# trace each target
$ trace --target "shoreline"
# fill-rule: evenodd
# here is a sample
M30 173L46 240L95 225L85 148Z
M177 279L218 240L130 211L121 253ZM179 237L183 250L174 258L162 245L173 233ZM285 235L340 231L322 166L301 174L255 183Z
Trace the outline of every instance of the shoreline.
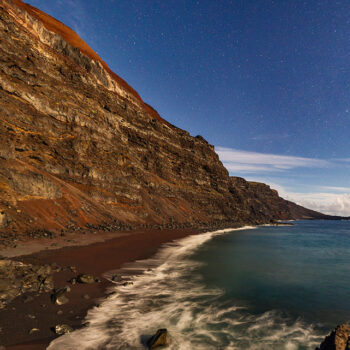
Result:
M10 259L36 265L49 265L56 264L64 270L53 274L55 288L60 288L68 285L72 289L67 295L69 302L61 306L51 303L50 299L51 293L43 293L39 295L32 293L26 293L13 300L6 308L0 311L0 320L8 320L0 326L0 345L5 345L8 350L18 350L45 349L51 341L58 337L51 329L58 324L67 324L75 330L83 327L83 322L89 310L104 300L110 289L115 284L106 277L107 273L119 270L127 264L153 257L166 244L191 236L209 232L238 230L254 227L244 225L223 229L168 229L159 230L153 229L122 232L95 232L72 234L75 239L72 245L66 245L62 247L52 246L53 240L41 240L42 248L38 251L38 242L27 242L31 254L25 255L15 255L12 251L23 251L25 245L7 250ZM90 274L100 279L101 283L71 285L68 281L80 273ZM30 302L24 302L24 297L29 296L35 298ZM28 334L32 328L39 328L39 332ZM21 328L16 327L16 319L21 319ZM74 274L69 268L71 265L77 270ZM284 226L280 223L272 226ZM35 316L34 320L29 317L31 315Z
M102 301L107 294L108 290L114 284L103 277L106 272L119 269L125 264L149 258L156 254L163 244L192 235L202 233L204 230L186 229L173 229L169 230L142 230L123 233L118 232L99 237L102 241L89 243L89 238L79 243L86 245L65 246L61 248L47 249L46 245L43 250L27 255L15 256L11 259L38 265L56 264L64 269L53 274L55 287L71 286L71 291L67 295L69 302L61 306L54 304L50 301L50 293L43 293L37 296L33 293L27 293L16 298L4 309L0 311L0 324L1 330L0 345L4 345L9 350L38 350L45 349L51 341L57 337L51 329L58 324L67 324L76 329L83 327L82 323L88 311ZM100 283L71 285L66 281L77 275L66 267L75 266L78 273L86 273L102 279ZM23 297L27 294L34 299L26 303ZM41 330L29 335L29 331L34 328ZM20 327L17 326L20 319Z

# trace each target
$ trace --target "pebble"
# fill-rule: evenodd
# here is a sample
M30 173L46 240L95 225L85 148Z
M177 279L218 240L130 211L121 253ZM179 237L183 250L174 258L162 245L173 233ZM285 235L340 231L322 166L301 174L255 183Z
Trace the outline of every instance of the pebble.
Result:
M133 282L129 281L125 282L122 284L124 286L133 285Z
M32 334L41 331L37 328L32 328L29 332L29 334ZM1 347L0 349L1 350Z
M69 280L69 284L70 283L73 285L75 285L77 282L76 278L73 278Z
M77 276L77 282L87 284L91 284L95 282L95 278L91 275L87 274L81 274Z

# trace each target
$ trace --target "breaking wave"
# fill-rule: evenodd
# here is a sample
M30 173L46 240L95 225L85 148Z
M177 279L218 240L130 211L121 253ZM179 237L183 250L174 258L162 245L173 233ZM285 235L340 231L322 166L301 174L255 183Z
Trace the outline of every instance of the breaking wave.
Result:
M171 337L170 350L216 349L247 349L251 350L278 349L292 350L313 348L319 343L322 336L316 332L313 326L306 324L301 320L292 320L278 311L272 310L259 315L252 315L244 305L236 305L234 300L223 299L225 291L217 288L209 288L203 283L200 274L196 273L201 264L190 258L195 250L214 236L233 231L233 228L188 237L166 245L153 258L128 264L119 270L107 273L105 277L111 279L116 274L120 277L111 290L109 296L97 307L90 310L86 318L86 327L56 339L49 345L48 350L69 350L126 349L130 350L145 349L144 345L152 334L159 328L167 328ZM251 229L254 227L245 227L241 229Z

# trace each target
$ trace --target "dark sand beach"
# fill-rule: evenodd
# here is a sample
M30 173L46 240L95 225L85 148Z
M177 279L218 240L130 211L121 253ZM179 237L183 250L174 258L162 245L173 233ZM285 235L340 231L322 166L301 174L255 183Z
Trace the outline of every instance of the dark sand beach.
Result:
M180 229L178 230L158 230L136 231L122 234L117 232L114 239L112 233L104 234L109 238L105 241L81 246L65 247L54 250L44 250L28 255L16 256L16 260L39 265L48 264L56 264L64 270L54 274L54 283L56 287L70 286L71 290L67 295L69 302L60 306L52 303L50 299L50 293L44 293L37 296L31 293L33 300L25 303L22 295L9 304L7 308L0 311L0 320L2 332L2 342L6 349L17 350L24 350L45 349L52 339L56 336L51 328L58 324L67 324L76 329L82 326L84 318L88 310L98 304L112 284L102 276L105 272L119 268L125 263L147 258L155 254L162 244L199 232L192 229ZM69 285L68 281L78 273L86 273L101 278L101 283ZM35 327L40 330L32 334L28 333ZM77 273L72 272L68 267L75 266ZM88 236L85 241L89 242Z

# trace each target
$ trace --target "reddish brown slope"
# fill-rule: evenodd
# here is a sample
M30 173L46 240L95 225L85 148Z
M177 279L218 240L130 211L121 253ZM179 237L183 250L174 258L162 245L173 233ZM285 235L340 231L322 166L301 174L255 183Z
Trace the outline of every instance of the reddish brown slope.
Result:
M18 7L26 11L31 15L42 22L47 29L56 33L63 37L68 43L77 48L83 53L92 59L100 62L105 69L117 83L121 86L128 92L141 102L145 110L155 118L160 121L169 124L168 122L161 117L157 111L143 101L138 92L131 87L127 82L112 71L109 67L90 46L86 43L70 28L61 22L42 11L20 0L13 0L14 4Z

